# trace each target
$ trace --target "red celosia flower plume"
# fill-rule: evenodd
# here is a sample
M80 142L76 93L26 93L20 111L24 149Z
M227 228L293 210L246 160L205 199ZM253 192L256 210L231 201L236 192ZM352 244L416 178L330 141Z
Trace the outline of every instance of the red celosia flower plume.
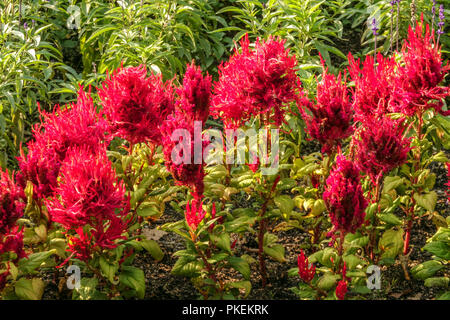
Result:
M19 182L24 188L27 181L31 181L34 186L34 194L39 198L43 198L52 194L53 190L56 186L60 167L66 156L68 149L73 147L82 146L93 151L97 150L103 142L108 142L105 133L107 129L107 124L97 112L89 93L84 92L82 86L78 93L78 97L77 102L64 109L58 107L51 113L41 112L42 119L41 123L35 126L33 130L34 140L28 144L28 153L25 157L23 151L18 159L19 161L20 172L17 176Z
M68 233L77 232L69 237L69 246L79 259L87 259L94 248L109 249L116 247L114 240L123 238L122 234L127 230L128 222L126 216L129 211L129 198L125 196L125 188L123 182L118 180L104 149L94 153L84 148L78 148L70 150L60 172L61 180L53 198L46 201L48 209L54 221L61 224Z
M434 35L430 32L428 23L423 33L423 14L421 23L417 23L415 30L410 26L408 33L408 37L404 43L402 53L404 65L401 66L398 71L396 94L396 98L393 102L393 107L396 112L401 112L409 116L416 114L420 116L426 109L433 108L439 113L449 115L450 111L442 111L443 104L442 99L450 95L450 87L443 87L439 86L447 72L450 70L450 64L442 65L441 49L434 39Z
M178 97L176 108L177 112L181 112L188 123L189 123L193 126L194 121L201 121L204 125L209 115L211 93L211 76L202 77L201 67L196 67L193 61L192 64L187 66L183 81L183 85L176 90Z
M215 83L214 94L211 109L211 115L222 120L227 128L237 128L256 115L264 115L263 120L265 124L273 123L279 125L283 122L286 106L290 103L296 101L302 93L299 79L296 73L297 64L295 56L289 54L289 50L284 48L285 41L278 38L269 37L267 41L256 40L254 49L250 49L250 43L247 35L240 41L241 51L236 50L227 63L219 65L219 81Z
M169 116L167 120L162 124L161 129L163 136L163 149L166 168L172 175L178 185L183 185L187 186L197 195L203 195L204 187L203 179L205 175L203 164L203 151L209 142L201 140L201 128L199 128L200 140L196 143L201 146L200 150L196 150L195 146L195 141L194 128L184 118L182 114L177 114L173 116ZM199 163L195 163L196 159L195 154L200 153ZM174 136L180 131L180 135Z
M352 234L361 226L364 221L365 214L365 210L368 204L364 197L360 183L359 171L356 165L352 162L348 160L342 155L338 155L335 166L326 181L326 188L323 194L323 198L328 209L333 227L332 232L338 231L344 234L351 232Z
M25 208L25 203L23 202L26 198L24 194L23 189L19 187L9 175L7 170L6 172L1 171L0 176L0 235L6 233L14 227L17 220L22 217L24 208Z
M300 277L303 281L307 283L311 281L314 277L315 273L315 266L311 264L310 266L308 259L308 258L305 257L303 250L302 249L300 255L298 255L298 273Z
M370 176L371 180L375 183L379 175L388 173L393 169L403 164L407 159L407 153L411 150L410 145L411 139L404 137L405 128L403 124L403 120L394 120L385 116L378 120L372 119L358 129L356 134L353 136L354 158L356 163L359 168Z
M347 282L343 280L340 280L337 285L337 286L335 290L336 298L337 296L338 300L344 300L348 289L347 288Z
M158 127L165 118L174 111L174 101L172 81L163 82L161 74L157 75L151 74L148 78L145 66L142 65L137 67L120 68L108 76L98 93L102 103L104 112L112 127L113 133L133 144L148 141L154 144L161 144L161 134Z
M349 68L348 68L350 76L355 84L353 91L353 105L355 112L355 120L363 122L369 119L378 117L391 111L389 105L393 92L394 85L396 80L395 75L397 64L394 57L386 58L378 52L377 59L377 64L375 67L373 56L367 56L361 67L360 59L355 60L351 54L348 55Z
M352 105L349 99L348 90L345 82L342 81L341 74L336 78L335 75L327 73L327 69L324 68L322 79L317 86L317 104L310 103L306 105L312 115L307 114L302 108L300 111L306 123L308 132L311 137L318 140L322 145L322 152L330 154L340 145L340 141L350 136L353 131L352 123L353 112Z
M197 197L193 197L195 198L189 203L189 201L186 206L185 215L186 221L190 228L194 231L198 228L198 226L205 216L207 212L203 210L201 198Z
M115 210L126 207L125 190L123 182L118 180L114 170L104 150L95 154L83 148L78 150L78 148L70 151L66 160L61 168L60 175L61 179L54 198L47 201L49 211L54 221L60 223L67 229L71 229L89 224L93 221L99 221L107 220L116 215Z

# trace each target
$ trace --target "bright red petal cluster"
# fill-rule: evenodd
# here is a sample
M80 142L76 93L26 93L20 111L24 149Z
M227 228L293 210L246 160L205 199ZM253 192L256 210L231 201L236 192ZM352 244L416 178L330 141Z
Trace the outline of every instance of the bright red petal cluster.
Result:
M204 218L206 214L206 211L204 211L202 206L202 202L200 198L194 197L190 204L189 201L186 206L185 215L186 220L191 229L195 231L200 223Z
M344 300L348 289L347 288L347 282L343 280L340 280L335 290L336 298L337 296L338 300Z
M211 76L203 77L201 68L195 66L194 61L192 64L187 66L183 81L183 85L179 88L177 88L177 93L178 99L176 105L177 112L181 112L188 123L193 125L194 121L200 121L205 124L209 114L211 95Z
M111 125L114 134L129 141L132 144L148 141L157 145L161 144L161 134L158 127L167 116L173 112L174 108L174 91L171 81L163 82L161 74L157 75L152 74L148 78L145 66L142 65L137 67L119 68L106 79L98 93L102 103L104 112Z
M300 109L307 126L307 131L311 137L318 140L322 145L322 152L330 154L340 146L340 141L350 136L353 131L352 123L353 111L345 81L342 81L341 74L337 77L335 75L327 73L327 69L324 68L322 79L317 86L317 104L309 104L305 105L313 115L308 115L304 110Z
M426 109L433 108L439 113L449 115L450 111L442 111L443 104L442 99L450 95L450 87L443 87L439 86L447 72L450 70L450 64L443 66L440 47L436 43L432 34L429 29L429 24L425 28L425 34L423 31L423 15L422 22L417 24L414 31L410 25L407 38L402 49L402 53L404 65L399 68L397 79L396 98L393 102L393 107L396 112L401 112L409 116L416 114L420 116Z
M338 155L335 166L326 181L326 187L323 198L329 212L331 221L333 225L333 231L339 231L345 234L350 232L353 233L361 226L364 221L365 214L365 210L368 204L367 200L364 197L360 183L359 171L355 164L347 159L342 155Z
M44 198L52 194L57 183L57 179L60 168L65 159L67 151L73 147L82 146L93 151L97 150L106 139L105 133L107 129L107 124L97 112L89 93L85 93L82 88L79 89L77 102L65 109L58 107L51 113L41 112L42 120L40 124L36 125L33 130L35 141L28 143L28 153L25 157L23 151L19 160L20 172L17 177L19 182L23 188L26 186L26 181L31 181L34 186L34 194L39 198Z
M265 124L274 123L279 126L284 120L285 109L286 105L297 100L301 92L300 80L296 74L297 64L295 56L289 54L289 49L284 48L285 40L270 37L267 41L256 40L254 49L251 49L248 34L240 41L241 51L236 50L226 63L219 66L219 80L215 85L211 111L213 117L222 119L227 128L235 128L239 127L256 115L264 115L263 120Z
M367 56L365 60L361 65L360 59L355 61L354 57L350 54L348 56L349 68L348 68L350 76L355 84L353 91L353 107L355 111L355 121L365 122L367 119L376 118L391 111L388 106L392 98L393 90L396 79L395 71L398 67L394 57L386 58L378 52L377 59L377 63L376 67L373 56Z
M78 240L72 239L70 247L81 260L86 258L82 253L82 242L86 247L112 248L116 247L114 240L121 238L127 227L126 216L129 210L129 199L125 197L125 187L122 181L119 182L112 166L106 155L106 150L95 154L84 148L78 148L69 151L60 173L61 180L56 190L56 196L46 202L49 211L54 221L64 226L68 232L76 231L78 235ZM119 214L115 211L123 209ZM79 228L89 228L83 231ZM85 232L89 232L90 236Z
M299 256L298 254L298 273L300 277L303 281L307 283L311 281L314 277L315 273L315 266L311 264L310 266L308 259L304 254L303 250L302 249Z
M360 170L368 174L374 183L379 175L387 173L393 169L403 164L407 159L407 153L411 150L410 146L411 138L407 138L403 136L405 129L402 120L394 120L384 116L377 120L375 119L368 121L362 126L358 130L354 136L352 142L355 148L355 161Z

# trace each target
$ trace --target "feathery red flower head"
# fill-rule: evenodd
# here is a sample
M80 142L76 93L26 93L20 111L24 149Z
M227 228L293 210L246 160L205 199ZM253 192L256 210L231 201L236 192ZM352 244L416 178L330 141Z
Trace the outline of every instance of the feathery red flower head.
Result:
M354 136L352 142L356 148L355 161L359 168L370 176L373 182L375 182L379 174L384 174L401 165L407 160L407 153L411 150L410 145L411 139L403 136L405 128L403 124L403 120L394 120L384 116L378 120L372 119L358 129L357 133Z
M198 228L198 226L205 216L207 212L203 210L201 198L195 197L194 198L190 203L188 202L186 206L185 215L186 221L190 228L194 231Z
M215 83L214 94L211 109L211 116L222 119L227 128L236 128L241 126L255 115L262 114L267 115L264 121L265 125L272 123L279 125L284 121L284 117L286 105L297 100L301 92L300 80L296 74L296 68L297 64L295 56L289 54L289 50L284 48L285 40L270 37L267 41L256 40L255 48L251 50L248 34L240 41L241 51L236 50L227 63L219 65L219 81Z
M365 214L365 210L368 204L364 197L360 183L359 171L355 164L347 159L342 155L338 155L335 166L326 181L326 188L323 194L323 198L329 212L331 221L334 227L332 231L338 231L346 233L353 233L361 226L364 221Z
M311 137L318 140L322 145L322 152L326 153L330 153L336 150L336 147L340 145L340 141L351 135L353 128L351 124L353 115L352 105L349 98L346 82L342 82L341 73L336 79L335 75L327 73L327 69L324 67L322 79L317 86L317 104L307 104L306 107L311 111L312 115L308 115L302 108L300 111L306 123L308 132Z
M344 300L348 289L347 288L347 282L343 280L340 280L337 285L337 286L335 290L336 298L337 296L338 300Z
M69 152L60 172L61 180L55 192L57 196L47 201L47 206L53 220L61 224L68 229L74 229L93 222L102 222L110 219L116 216L116 209L127 208L127 202L125 195L125 188L123 182L118 180L114 170L104 150L95 154L84 148L76 148Z
M172 175L178 185L183 185L187 186L192 190L194 194L203 195L204 187L203 179L205 175L203 164L203 158L202 154L204 149L209 143L201 139L201 126L196 130L200 131L195 136L194 132L195 128L188 123L181 114L176 114L168 118L162 125L160 129L163 134L163 149L166 168ZM196 136L199 136L200 141L196 144L201 146L201 150L196 150L195 145ZM200 163L196 163L196 152L202 157Z
M0 175L0 235L6 233L14 227L15 223L18 219L22 217L25 206L24 200L25 196L22 188L19 187L9 175L7 170L6 172L1 171Z
M396 98L392 106L396 112L401 112L409 116L416 114L420 115L424 111L429 108L434 108L437 112L445 115L449 115L450 111L444 112L442 109L443 104L441 100L450 95L450 87L443 87L439 86L447 72L450 70L450 64L443 65L442 60L440 47L435 41L434 36L429 29L428 23L425 28L425 34L423 30L424 23L422 14L421 23L417 23L415 30L410 26L408 32L408 37L404 43L402 50L404 65L399 68L397 80L399 84L396 90Z
M361 67L359 58L356 62L354 58L350 53L348 56L349 68L348 68L350 76L355 84L353 91L353 105L355 112L355 120L362 122L372 118L376 118L391 111L389 106L395 82L395 73L398 66L394 57L386 58L378 52L377 59L377 66L374 65L375 62L373 56L367 56Z
M179 88L176 91L179 98L176 105L176 111L182 113L187 121L193 125L194 121L201 121L204 125L209 115L211 91L211 76L202 77L201 67L196 67L193 61L192 64L187 66L183 81L183 85Z
M28 153L26 157L23 152L19 158L20 173L16 176L23 189L26 185L26 181L31 181L34 186L34 194L39 198L43 198L51 195L57 183L57 179L61 165L65 159L68 149L73 147L82 146L93 151L97 150L103 142L108 142L105 133L108 126L101 116L102 115L97 113L90 94L83 91L83 86L79 89L77 102L70 105L70 108L62 109L58 107L51 113L41 112L42 119L41 123L35 126L33 130L34 140L28 144Z
M311 264L310 266L308 259L308 258L305 257L303 250L302 249L299 256L298 254L298 260L297 258L298 266L298 273L300 277L303 281L307 283L311 281L314 277L315 273L315 266Z
M158 127L165 118L174 111L174 101L172 81L163 82L161 74L157 75L152 74L146 78L147 72L145 66L142 65L137 67L119 68L111 75L106 79L98 93L103 105L103 109L107 118L112 125L112 129L116 135L127 140L132 144L149 141L154 144L161 144L161 134Z

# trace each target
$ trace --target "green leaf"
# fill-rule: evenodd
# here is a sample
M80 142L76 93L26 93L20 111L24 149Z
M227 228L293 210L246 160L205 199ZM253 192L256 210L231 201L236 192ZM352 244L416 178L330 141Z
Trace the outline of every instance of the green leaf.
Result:
M446 292L437 298L437 300L450 300L450 291L448 291Z
M244 278L244 279L249 280L250 278L250 269L249 265L247 261L240 257L229 257L227 260L234 269L241 273Z
M431 277L438 271L444 267L441 263L435 260L431 260L420 264L416 266L411 269L411 272L414 278L422 280L424 280Z
M252 286L250 281L236 281L238 282L233 282L229 283L230 287L241 289L245 289L243 290L245 291L244 298L247 298L251 291Z
M274 198L274 201L276 205L280 210L282 213L287 215L290 214L294 207L294 201L287 195L282 195Z
M164 255L164 254L157 242L153 240L143 239L144 240L140 241L143 248L149 252L156 261L160 261L163 259Z
M103 274L107 277L110 282L114 284L118 284L117 280L115 280L115 275L118 270L119 266L117 262L117 264L112 264L110 263L102 256L99 261L100 267Z
M120 282L136 291L138 298L143 299L145 295L145 277L144 272L140 269L135 267L129 266L122 266L122 271L120 274Z
M327 291L331 289L341 277L340 275L336 275L329 273L327 273L320 277L317 283L318 288Z
M41 266L51 255L56 253L56 249L51 249L53 250L42 252L34 253L30 255L26 258L21 259L18 264L18 266L19 270L25 274L28 274L32 272L37 268Z
M395 215L391 213L384 214L380 213L377 216L380 220L388 224L395 225L402 225L403 223L401 219L400 219Z
M391 229L384 232L380 240L378 245L380 250L383 252L381 257L382 259L387 258L395 258L400 252L403 246L403 229L395 230L396 229Z
M394 189L403 184L404 179L398 176L390 177L392 176L388 176L384 179L383 192L384 193L386 193L393 189Z
M427 210L430 212L434 211L437 200L437 195L435 191L431 191L431 192L424 194L422 194L414 193L414 196L413 196L416 201L418 205Z
M72 299L75 300L101 300L106 299L106 295L103 294L96 289L98 284L98 279L96 278L82 278L80 281L80 288L74 290L72 295Z
M363 263L363 261L359 258L356 256L352 254L351 254L343 257L344 262L345 262L348 269L351 270L355 269L358 265L362 265Z
M210 238L213 243L219 248L231 254L231 250L230 237L228 233L224 232L218 235L212 234L210 234Z
M427 244L423 247L423 249L435 255L440 258L441 258L445 260L450 260L450 244L442 241L434 241L436 242L431 242Z
M449 284L450 279L447 277L433 277L425 280L425 286L430 287L443 287L447 288Z
M263 247L264 253L273 258L277 261L280 262L285 262L286 260L284 256L285 254L285 250L283 246L279 244L274 244L276 245L271 245L270 247L266 246Z
M15 284L15 292L20 299L27 300L40 300L43 294L44 288L45 286L43 280L36 278L31 279L21 278Z
M200 276L199 275L203 268L203 264L200 261L194 260L192 258L184 256L181 256L176 262L172 269L172 273L179 276L194 277Z

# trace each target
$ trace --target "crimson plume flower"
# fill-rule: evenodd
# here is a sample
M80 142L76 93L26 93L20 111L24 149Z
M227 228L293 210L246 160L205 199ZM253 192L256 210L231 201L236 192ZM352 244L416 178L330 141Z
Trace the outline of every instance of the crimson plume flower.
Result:
M204 218L207 212L203 210L201 198L197 197L193 197L195 198L189 203L187 203L185 212L185 216L187 223L192 230L195 231L200 223Z
M364 197L360 183L359 171L356 165L352 162L348 160L342 155L338 155L335 166L326 181L326 188L323 194L323 199L329 212L333 228L332 232L338 231L342 234L353 233L361 226L364 221L365 214L365 210L368 204L367 200Z
M189 124L193 125L195 121L200 121L204 124L209 116L209 112L211 96L211 77L207 74L206 78L202 76L202 72L200 67L195 66L194 61L192 64L187 66L183 81L183 85L179 88L176 91L178 97L176 105L176 111L182 113Z
M337 79L335 75L328 73L324 66L322 79L317 86L317 104L310 103L306 105L312 115L307 114L302 108L300 111L306 123L308 132L311 137L318 140L322 145L322 152L330 154L340 145L340 141L350 136L353 131L352 123L353 112L352 105L349 99L348 91L345 80L343 81L340 73Z
M389 103L392 99L393 92L396 79L396 70L398 67L394 57L386 58L380 53L377 54L377 65L375 66L374 56L367 56L361 66L360 58L355 61L354 57L349 52L348 59L349 65L348 69L351 78L355 84L353 91L353 107L355 111L355 120L362 122L373 118L377 118L391 111Z
M125 197L125 188L123 181L119 182L111 163L107 157L105 148L97 153L93 153L86 148L76 148L69 151L60 172L60 181L53 198L47 200L46 204L53 221L59 223L65 228L67 233L75 232L75 235L69 235L69 248L80 259L88 259L94 248L109 249L117 247L113 240L124 238L122 234L127 230L128 222L126 216L130 210L129 197Z
M83 91L83 87L79 88L77 102L72 104L68 108L63 109L58 106L52 113L41 112L41 123L34 126L33 131L34 141L28 142L28 153L25 157L23 150L21 151L21 155L18 159L19 163L20 171L17 175L17 180L24 189L27 181L31 181L34 186L34 195L38 198L44 198L52 195L53 191L57 184L57 179L61 165L64 161L68 149L73 147L82 146L93 151L97 150L102 143L106 143L109 141L105 135L107 128L107 123L103 120L102 115L97 112L90 94Z
M201 140L196 143L201 146L201 150L196 150L194 146L195 142L194 128L184 119L183 115L178 113L169 117L161 126L161 131L163 135L163 149L166 168L172 175L177 185L183 185L188 187L192 190L194 195L202 195L204 190L204 184L203 179L205 175L203 164L203 151L209 142ZM195 153L201 153L201 159L200 163L196 163ZM177 132L181 132L181 134L175 137ZM201 137L201 128L199 128L199 133Z
M25 206L25 203L23 202L26 198L22 188L19 187L9 175L8 171L5 172L1 171L0 176L0 235L6 233L13 228L17 220L22 217Z
M337 285L337 286L335 290L336 298L337 296L338 300L344 300L347 292L347 282L343 280L340 280Z
M314 277L315 273L315 266L311 264L309 264L308 258L305 257L303 250L302 249L299 256L298 254L298 260L297 258L298 266L298 273L300 277L303 281L307 283L311 281Z
M443 100L450 95L450 87L443 87L438 85L443 81L446 74L450 69L450 64L443 65L441 54L441 49L434 39L434 33L431 33L428 23L425 28L425 34L423 31L423 15L422 13L421 23L417 23L415 30L410 26L408 32L408 37L405 41L402 49L403 65L399 68L396 83L398 83L395 93L395 98L392 103L395 112L400 112L406 115L411 116L415 114L419 116L427 109L432 108L438 113L445 115L450 115L450 111L442 111Z
M403 164L407 159L407 153L411 150L410 146L411 138L407 138L403 136L405 129L403 120L394 120L384 116L378 120L372 119L358 129L357 133L354 135L352 143L356 150L354 157L356 163L360 170L368 174L373 182L375 183L379 175L382 175Z
M234 53L226 63L222 63L219 67L219 81L215 83L214 92L211 109L211 116L222 119L226 128L235 128L239 127L256 115L264 115L263 122L266 124L273 123L279 126L284 120L285 109L288 104L298 100L302 92L299 78L296 74L297 64L295 56L290 54L288 49L284 48L285 41L278 38L269 37L267 41L257 39L254 49L251 49L247 34L240 42L241 50L235 49Z
M137 67L119 68L113 74L109 74L98 93L101 100L106 117L111 124L114 134L129 141L130 143L134 144L147 141L158 145L163 141L158 127L167 116L173 112L174 108L174 90L172 86L172 81L163 82L161 74L156 75L152 74L146 78L147 72L145 66L141 65Z

